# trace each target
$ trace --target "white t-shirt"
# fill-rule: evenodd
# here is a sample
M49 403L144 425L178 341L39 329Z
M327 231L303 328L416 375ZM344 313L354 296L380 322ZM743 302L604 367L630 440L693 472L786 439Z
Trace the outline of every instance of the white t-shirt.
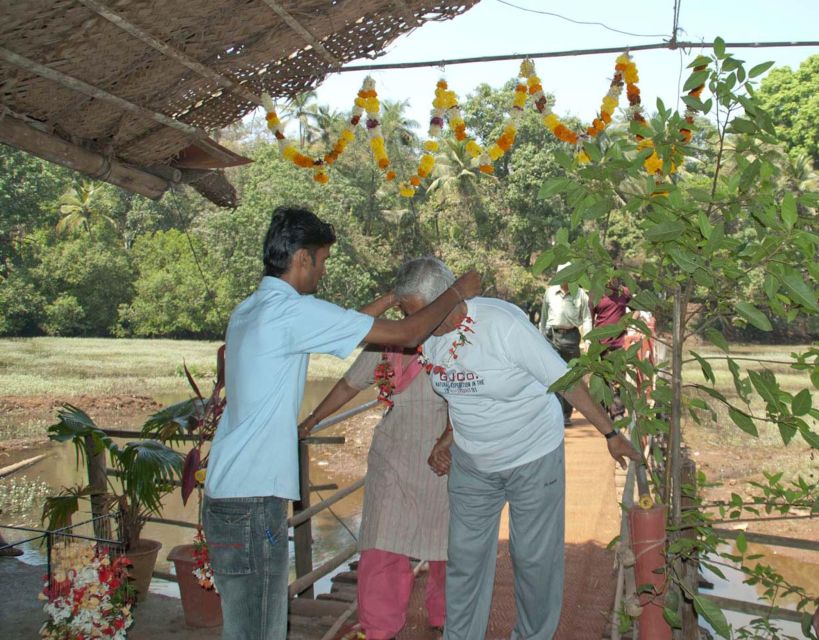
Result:
M256 291L237 306L231 315L226 336L226 408L220 420L210 451L205 486L205 493L212 498L258 497L273 496L295 500L299 499L297 431L297 418L303 395L310 353L328 353L342 358L347 357L369 332L375 320L371 317L298 292L284 280L265 276Z
M468 315L473 321L469 326L475 333L464 333L470 342L457 348L455 360L448 353L458 334L456 330L439 337L432 336L423 345L424 354L431 364L444 367L444 371L429 373L434 389L447 400L456 445L470 456L478 469L490 473L520 466L543 456L560 446L564 433L562 410L557 397L547 388L567 371L567 365L521 310L514 305L498 299L477 297L467 301Z

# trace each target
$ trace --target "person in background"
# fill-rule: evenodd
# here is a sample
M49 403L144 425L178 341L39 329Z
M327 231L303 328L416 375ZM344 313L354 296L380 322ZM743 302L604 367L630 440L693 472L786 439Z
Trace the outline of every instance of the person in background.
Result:
M581 341L592 329L592 321L587 293L580 286L572 293L567 282L561 284L548 286L544 294L539 326L541 332L567 363L573 359L579 357L581 352ZM573 407L567 399L560 394L559 398L565 427L570 425ZM571 263L558 265L557 272L569 267Z
M593 325L594 329L618 323L629 311L628 305L632 298L632 294L626 286L622 284L619 278L612 278L607 284L604 294L592 310ZM613 401L607 409L612 420L625 415L625 407L620 399L619 386L610 381L609 385L613 394ZM601 343L605 348L600 356L604 356L612 351L623 348L626 337L625 328L619 335L602 339Z
M232 311L226 334L226 408L220 420L209 455L203 505L203 524L223 612L223 638L231 640L285 640L287 632L288 572L288 545L287 526L288 500L299 500L297 429L297 413L302 403L309 353L326 353L346 358L361 341L413 348L437 326L455 305L480 291L480 277L473 271L463 276L425 308L399 322L380 319L312 297L325 273L325 262L336 239L334 228L306 209L280 207L274 211L263 245L264 276L256 290ZM375 317L395 304L395 296L389 293L364 309Z
M422 346L422 361L435 391L447 400L451 427L444 430L428 461L437 474L449 473L448 487L450 514L446 586L447 611L444 640L477 640L485 637L491 603L501 511L509 503L510 549L514 568L516 621L511 639L551 639L559 620L563 589L565 484L563 444L564 430L560 403L548 388L568 371L566 363L517 306L498 299L478 297L456 306ZM421 258L406 265L407 287L400 277L396 283L402 306L408 313L420 309L448 286L453 274L436 258ZM612 457L624 467L627 459L640 460L640 455L625 437L614 430L606 411L592 399L584 383L580 381L563 393L602 435Z

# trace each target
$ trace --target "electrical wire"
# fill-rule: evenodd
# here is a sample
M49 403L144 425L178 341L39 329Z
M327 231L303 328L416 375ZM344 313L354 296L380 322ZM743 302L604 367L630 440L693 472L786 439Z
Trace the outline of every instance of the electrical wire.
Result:
M358 538L353 532L347 525L340 516L337 515L333 510L331 506L325 507L342 526L348 532L355 542L358 542ZM320 500L323 501L324 499L320 492L318 490L312 489L312 491L316 493Z
M584 25L590 25L599 26L610 31L621 34L639 37L667 37L668 34L643 34L624 31L609 26L601 22L583 21L573 19L557 13L532 9L514 4L505 0L497 0L497 2L516 9L526 12L550 16L559 18L575 24Z

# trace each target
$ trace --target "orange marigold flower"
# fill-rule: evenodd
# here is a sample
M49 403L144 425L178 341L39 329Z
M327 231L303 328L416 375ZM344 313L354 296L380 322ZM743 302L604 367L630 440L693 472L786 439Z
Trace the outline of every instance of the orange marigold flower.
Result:
M601 118L603 122L607 124L611 122L612 118L611 114L605 111L604 110L601 114Z
M543 90L542 85L540 84L534 84L536 85L532 85L529 89L529 94L533 95L538 92Z
M385 178L387 181L391 181L395 179L397 174L396 173L396 172L391 170L386 173Z
M701 95L705 85L701 85L691 90L688 95L699 99Z
M385 158L381 158L378 160L378 164L379 168L383 170L387 168L390 164L390 163L389 159Z
M515 91L521 93L527 93L527 88L525 85L521 84L517 84L515 88Z
M413 175L410 179L410 184L415 187L416 187L420 185L420 179L417 175Z
M688 129L680 129L680 132L685 143L689 143L691 141L692 137L692 132Z
M316 172L313 177L315 181L321 184L325 184L329 181L329 177L326 173L322 172Z
M311 168L313 165L313 160L305 155L299 154L293 159L293 163L302 168Z
M494 172L494 167L491 165L481 165L480 164L479 169L482 173L489 174L493 174Z
M445 90L448 88L448 83L444 80L439 80L436 85L437 88Z
M428 174L428 171L421 167L418 167L417 171L417 175L421 178L425 178Z

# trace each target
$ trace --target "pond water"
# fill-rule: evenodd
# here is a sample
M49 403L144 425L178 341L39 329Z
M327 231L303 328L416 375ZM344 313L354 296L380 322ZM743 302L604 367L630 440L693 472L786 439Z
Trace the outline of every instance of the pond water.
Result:
M761 554L765 556L758 561L771 567L792 583L802 587L810 594L819 594L819 553L810 553L808 562L804 557L807 553L759 544L748 543L747 554ZM713 589L700 588L701 593L714 595L749 602L755 602L763 605L771 603L763 599L764 588L761 584L753 585L743 584L743 573L735 568L719 566L725 576L725 580L706 569L702 569L702 577L714 585ZM758 616L725 610L727 621L736 629L745 625ZM779 620L772 620L782 632L797 638L803 637L799 623ZM776 607L795 610L798 598L794 596L777 599ZM728 553L740 555L734 544L723 549ZM702 626L713 631L703 620Z
M332 506L332 512L325 510L313 517L313 562L316 568L355 541L350 532L357 536L361 516L363 491L357 491ZM13 452L3 463L9 464L44 453L48 457L18 474L46 482L56 493L63 487L87 483L85 467L77 466L73 445L49 443L42 446ZM143 532L143 537L161 541L162 545L156 567L158 571L173 572L173 565L167 561L167 555L175 545L192 543L193 529L148 522ZM199 505L196 491L190 498L186 506L182 504L180 490L178 489L164 499L162 518L196 523ZM320 402L333 385L335 381L310 381L306 386L301 418ZM348 477L337 479L323 466L311 462L310 477L314 485L337 483L340 488L352 482ZM45 564L45 551L35 544L27 544L22 560L34 564ZM375 398L375 391L360 393L344 410ZM321 435L338 435L344 432L343 423L323 431ZM168 396L156 399L164 405L183 400L186 396ZM8 540L19 540L28 536L19 532L3 531ZM313 493L312 501L316 502L332 494L334 490L324 490L319 494ZM330 591L329 577L317 584L317 592ZM128 440L115 439L121 445ZM184 445L178 448L186 452L188 448ZM291 560L293 556L293 546L291 541ZM33 514L33 519L37 520L39 514ZM158 588L168 591L159 584Z

